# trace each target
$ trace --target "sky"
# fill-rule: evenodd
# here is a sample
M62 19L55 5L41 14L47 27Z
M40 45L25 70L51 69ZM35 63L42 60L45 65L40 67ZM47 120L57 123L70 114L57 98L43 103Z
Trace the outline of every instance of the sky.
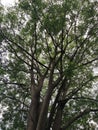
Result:
M5 6L10 6L14 5L14 3L18 0L1 0L1 3Z

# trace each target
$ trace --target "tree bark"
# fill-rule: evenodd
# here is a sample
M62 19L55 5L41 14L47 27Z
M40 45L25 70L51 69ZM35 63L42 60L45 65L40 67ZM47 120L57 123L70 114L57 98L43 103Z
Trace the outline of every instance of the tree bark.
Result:
M52 130L60 130L62 121L62 115L63 109L59 104L57 110L57 111L54 121L53 125Z
M32 97L32 98L29 111L28 116L27 126L27 130L36 130L38 120L39 112L39 108L40 104L39 99L39 94L35 93L34 94Z
M47 117L49 104L52 92L51 88L49 89L48 89L47 93L43 102L43 105L42 105L40 113L38 122L36 130L45 130L46 128L45 124L47 123Z

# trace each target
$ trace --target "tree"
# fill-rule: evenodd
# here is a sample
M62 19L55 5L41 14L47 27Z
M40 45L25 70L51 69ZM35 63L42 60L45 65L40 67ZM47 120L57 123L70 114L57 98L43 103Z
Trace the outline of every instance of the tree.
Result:
M19 0L16 6L8 8L5 12L1 4L0 8L1 12L0 21L0 45L1 49L0 50L1 54L0 58L1 62L0 69L1 76L0 77L0 98L2 107L6 107L6 109L3 113L3 119L1 123L1 128L4 130L21 130L25 129L30 130L55 130L86 129L90 129L89 122L90 119L97 120L96 117L98 109L98 96L93 94L93 88L96 87L92 84L98 78L93 73L93 67L97 64L98 56L98 36L98 7L97 9L98 1L93 2L88 0L72 0L54 0L50 1L38 0L37 1L31 0Z

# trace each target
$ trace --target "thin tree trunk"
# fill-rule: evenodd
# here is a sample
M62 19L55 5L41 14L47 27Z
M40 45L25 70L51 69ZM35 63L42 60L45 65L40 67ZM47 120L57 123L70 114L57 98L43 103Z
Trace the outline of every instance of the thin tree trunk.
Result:
M63 109L59 104L57 110L57 111L54 121L53 125L52 130L60 130L62 121L62 115Z
M47 116L49 104L52 92L51 88L50 90L48 90L46 95L42 106L41 109L38 122L36 130L45 130L46 128L45 124L47 123Z

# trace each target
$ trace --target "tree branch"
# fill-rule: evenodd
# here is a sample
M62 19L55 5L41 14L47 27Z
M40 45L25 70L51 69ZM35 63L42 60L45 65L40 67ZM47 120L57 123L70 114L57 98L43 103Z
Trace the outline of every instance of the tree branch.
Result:
M26 65L31 66L31 65L19 56L18 55L16 51L13 46L9 43L9 44L11 48L14 52L15 56L26 64Z
M98 109L87 109L89 108L85 109L86 110L82 111L78 114L70 119L66 125L62 128L60 129L63 130L64 130L68 128L76 121L86 115L90 113L91 112L98 112Z
M32 57L32 55L21 46L18 44L12 39L7 36L6 36L2 31L0 27L0 32L2 37L6 40L12 43L22 50L24 52L27 54L28 54L28 56ZM34 60L42 66L46 68L48 67L46 66L40 62L35 58L33 56L33 60Z
M15 97L16 96L12 97L14 96L9 96L3 93L0 94L4 96L4 100L6 98L12 99L10 100L14 100L18 102L19 102L24 105L28 108L29 108L29 106L20 100ZM2 98L2 100L3 100L3 99Z
M87 100L98 103L98 100L97 99L89 98L81 96L82 97L74 97L70 99L77 100L83 100L87 101Z

